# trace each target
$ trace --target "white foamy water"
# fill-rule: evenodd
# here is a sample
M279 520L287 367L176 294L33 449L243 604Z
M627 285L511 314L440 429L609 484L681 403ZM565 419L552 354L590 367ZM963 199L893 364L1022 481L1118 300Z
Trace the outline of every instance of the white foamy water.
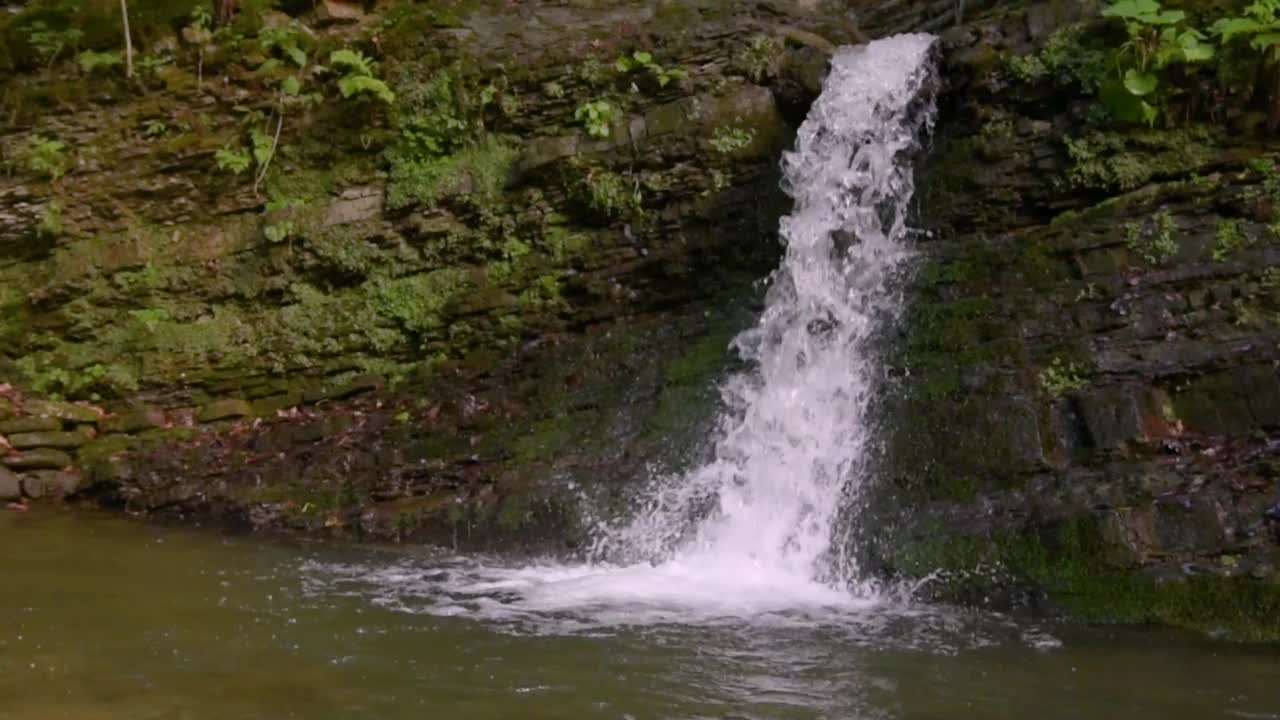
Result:
M464 612L488 617L575 612L599 622L704 621L717 618L855 611L877 603L875 590L857 582L857 569L843 548L832 548L837 519L854 502L868 478L867 460L873 436L868 410L882 370L870 346L873 335L895 320L903 303L893 280L910 257L907 219L914 188L912 159L933 117L933 36L912 33L837 52L823 91L799 131L796 149L784 156L784 188L794 199L794 211L779 224L786 257L772 277L760 322L734 341L749 368L723 385L724 410L716 434L714 461L678 477L654 479L647 506L627 522L602 528L595 549L596 562L577 566L496 567L465 563L424 582L421 569L370 570L380 587L406 589L406 608L445 614ZM424 588L457 602L426 602L418 591ZM348 582L361 570L338 572Z

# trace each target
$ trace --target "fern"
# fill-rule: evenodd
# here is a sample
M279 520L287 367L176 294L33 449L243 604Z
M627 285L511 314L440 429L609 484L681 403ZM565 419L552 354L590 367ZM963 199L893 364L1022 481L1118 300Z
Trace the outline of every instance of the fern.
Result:
M345 75L338 80L339 91L344 98L369 96L389 105L395 101L395 94L384 81L376 77L376 62L359 52L348 49L332 51L330 58L330 66L346 69Z
M240 175L250 167L252 159L248 152L227 146L215 151L215 163L220 170L228 171L235 175Z
M376 63L361 52L348 49L340 49L332 52L330 58L330 65L347 68L347 75L376 76Z
M395 95L384 81L371 77L358 75L345 77L339 80L339 90L344 98L349 98L356 95L363 94L370 95L387 104L394 102Z

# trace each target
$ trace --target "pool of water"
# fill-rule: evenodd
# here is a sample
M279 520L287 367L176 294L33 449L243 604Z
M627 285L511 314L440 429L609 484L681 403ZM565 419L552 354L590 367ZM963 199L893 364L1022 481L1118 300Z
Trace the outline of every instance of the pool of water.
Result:
M591 583L595 569L505 569L494 561L305 544L149 525L114 516L47 510L0 513L4 568L0 586L0 719L150 719L415 718L901 718L942 720L1092 718L1280 718L1280 648L1242 646L1154 630L1037 625L996 616L882 602L817 603L742 608L726 596L701 615L690 615L662 594L571 603L563 599ZM678 572L663 581L679 586Z

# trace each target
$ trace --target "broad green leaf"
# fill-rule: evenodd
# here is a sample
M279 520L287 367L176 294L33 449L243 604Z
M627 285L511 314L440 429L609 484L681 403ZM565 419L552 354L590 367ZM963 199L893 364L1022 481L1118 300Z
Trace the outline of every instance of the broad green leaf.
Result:
M615 70L620 73L627 73L631 71L633 67L632 60L624 56L617 59L615 63Z
M1155 123L1159 116L1159 110L1158 108L1144 101L1140 103L1144 120L1150 126L1154 126Z
M1214 23L1210 28L1210 32L1220 37L1223 43L1229 42L1233 37L1243 34L1252 34L1261 31L1265 26L1253 19L1238 17L1234 18L1223 18Z
M1143 104L1141 100L1128 91L1118 79L1110 78L1103 82L1099 90L1099 99L1110 115L1121 122L1136 123L1145 121L1142 109Z
M1204 36L1194 30L1187 30L1179 36L1178 41L1187 62L1201 62L1214 58L1215 50L1213 46L1202 41Z
M297 96L301 90L301 81L295 76L288 76L282 82L282 91L289 96Z
M285 48L285 52L298 67L305 67L307 60L307 56L305 51L295 45L290 46Z
M1158 85L1158 78L1155 74L1141 72L1135 69L1129 69L1124 76L1124 86L1126 90L1136 97L1143 97L1154 92Z
M1252 40L1251 45L1258 50L1263 50L1280 44L1280 33L1271 32L1258 35Z
M1159 3L1154 0L1119 0L1103 10L1102 15L1108 17L1115 17L1135 19L1142 15L1158 13L1161 9Z
M637 51L633 53L633 57L638 64L645 65L652 64L653 60L651 53L644 51Z
M1171 25L1184 21L1187 14L1183 11L1177 11L1171 10L1154 13L1149 13L1140 15L1135 19L1146 24L1153 25Z

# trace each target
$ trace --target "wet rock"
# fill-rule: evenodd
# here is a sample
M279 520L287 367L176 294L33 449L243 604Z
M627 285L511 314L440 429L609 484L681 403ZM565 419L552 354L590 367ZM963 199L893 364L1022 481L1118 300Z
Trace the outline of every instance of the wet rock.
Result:
M87 406L72 403L41 400L34 400L26 402L23 409L30 414L47 416L75 423L86 423L90 424L97 423L100 418L99 410Z
M1141 438L1143 434L1142 422L1135 398L1126 388L1103 388L1084 393L1079 402L1084 421L1094 446L1100 449L1110 449L1117 448L1129 441Z
M364 17L364 12L360 5L339 0L321 0L316 6L316 15L321 24L352 23L357 22Z
M22 477L22 484L25 494L30 498L53 497L61 498L72 495L80 488L82 478L79 472L64 470L39 470L27 474Z
M252 407L248 402L240 399L226 399L210 403L201 408L196 417L197 422L206 423L222 420L235 419L252 415Z
M345 190L340 198L331 204L326 214L325 224L329 226L352 224L375 219L382 215L384 203L384 191L379 187L361 187Z
M103 418L99 424L100 431L104 433L134 433L146 430L163 427L166 421L165 412L152 408L147 408L124 413Z
M1263 513L1264 518L1274 521L1280 522L1280 501L1278 501L1266 509Z
M21 480L20 476L4 467L0 467L0 501L19 500L22 496Z
M303 404L303 394L296 392L292 392L260 398L254 401L251 406L253 414L261 417L274 415L280 411Z
M93 435L83 431L71 431L69 432L39 432L15 434L9 436L9 441L13 448L20 450L43 448L74 449L84 445L93 439Z
M15 470L56 469L72 466L73 462L72 456L62 450L52 448L39 448L12 453L0 459L0 464Z
M311 404L327 400L334 400L346 398L364 392L374 390L381 387L383 383L382 379L375 375L361 375L347 382L338 385L310 390L304 393L303 400L307 403Z
M25 416L11 419L0 423L0 433L10 434L34 432L55 431L61 430L62 422L56 418L44 416Z

